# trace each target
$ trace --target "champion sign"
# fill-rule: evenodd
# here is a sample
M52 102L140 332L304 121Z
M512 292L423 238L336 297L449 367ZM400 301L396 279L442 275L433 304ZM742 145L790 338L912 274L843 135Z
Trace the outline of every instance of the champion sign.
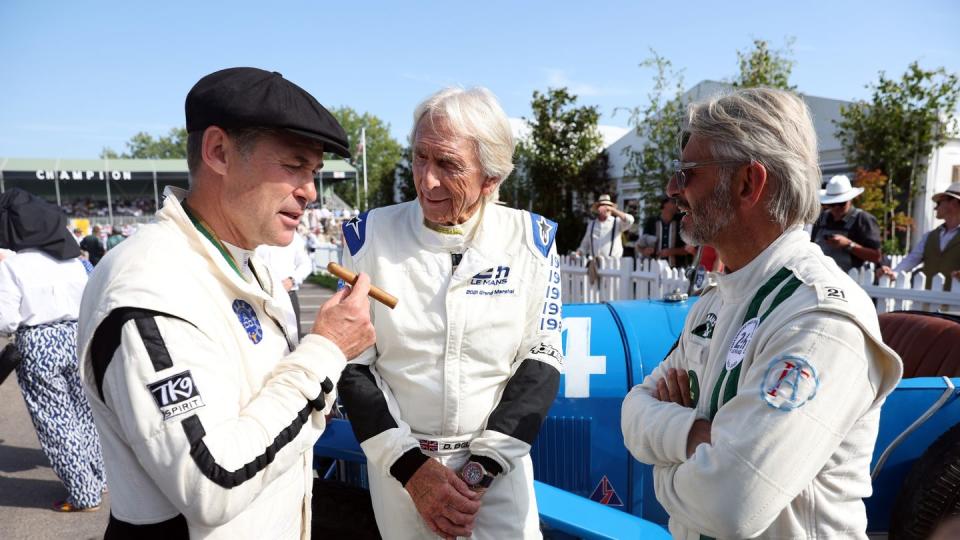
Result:
M191 374L188 370L162 380L147 385L165 421L204 406L204 403L194 382Z

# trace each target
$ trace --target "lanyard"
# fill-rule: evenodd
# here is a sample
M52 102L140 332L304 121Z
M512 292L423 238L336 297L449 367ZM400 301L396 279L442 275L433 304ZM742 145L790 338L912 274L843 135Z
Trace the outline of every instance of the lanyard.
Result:
M191 211L185 201L182 204L183 209L190 220L203 236L207 238L218 250L232 269L243 279L243 276L237 265L237 263L218 237L216 236L205 222Z

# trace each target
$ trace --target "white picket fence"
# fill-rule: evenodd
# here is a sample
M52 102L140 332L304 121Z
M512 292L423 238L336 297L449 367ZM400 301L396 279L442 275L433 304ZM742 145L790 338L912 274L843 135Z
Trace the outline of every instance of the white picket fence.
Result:
M689 283L684 274L684 269L674 269L669 267L665 261L648 259L642 259L635 265L634 259L629 257L619 258L597 257L597 284L590 285L586 258L573 255L560 257L562 297L564 303L592 303L617 300L644 299L649 298L659 299L679 288L686 293Z
M312 255L313 269L313 273L318 273L325 270L329 262L340 263L341 249L343 247L332 244L320 244L315 250Z
M590 285L586 259L573 255L561 257L560 269L561 273L562 297L564 303L591 303L620 300L645 299L649 298L660 299L678 289L687 293L689 283L685 275L685 269L670 269L665 261L646 259L636 261L630 257L618 258L598 257L597 284ZM943 291L945 280L943 275L935 275L930 291L924 288L926 276L921 272L897 274L893 279L884 276L874 285L874 267L868 264L861 269L851 269L849 276L862 287L875 302L878 313L909 309L935 312L944 311L960 311L960 280L953 280L952 291ZM707 273L707 279L713 279L713 274Z

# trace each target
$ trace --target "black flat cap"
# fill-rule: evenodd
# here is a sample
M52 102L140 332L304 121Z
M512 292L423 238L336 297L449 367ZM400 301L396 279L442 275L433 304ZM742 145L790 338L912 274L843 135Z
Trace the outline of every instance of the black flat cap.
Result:
M349 159L350 155L346 133L335 117L310 94L295 84L283 78L280 73L245 67L223 69L205 76L196 83L187 95L185 105L187 132L201 131L212 125L228 129L252 127L279 128L322 142L325 150Z

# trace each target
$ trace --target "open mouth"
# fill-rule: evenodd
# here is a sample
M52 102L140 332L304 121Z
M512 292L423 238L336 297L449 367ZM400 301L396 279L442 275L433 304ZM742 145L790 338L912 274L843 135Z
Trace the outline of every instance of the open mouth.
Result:
M302 216L302 212L294 212L282 211L278 213L291 222L295 224L299 222Z

